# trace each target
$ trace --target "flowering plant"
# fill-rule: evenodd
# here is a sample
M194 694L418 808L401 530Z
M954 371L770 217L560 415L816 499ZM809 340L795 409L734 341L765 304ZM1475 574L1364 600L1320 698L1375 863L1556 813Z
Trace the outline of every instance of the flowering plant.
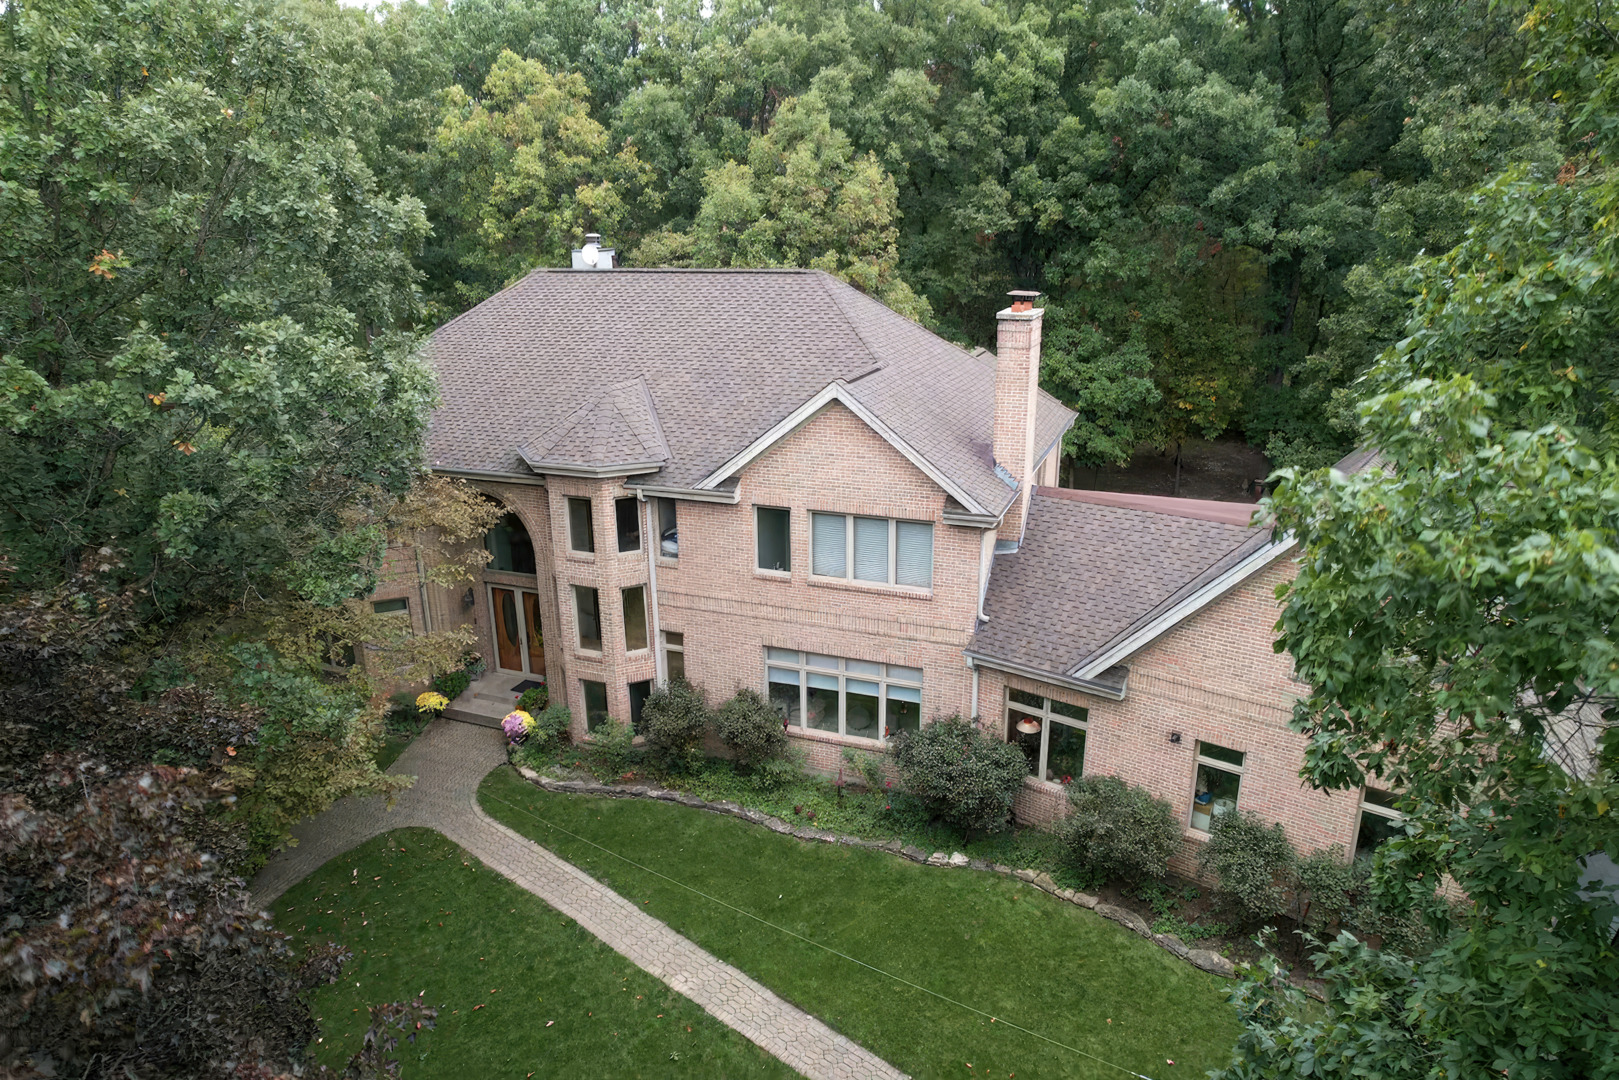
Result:
M522 738L534 729L535 723L534 718L528 713L522 710L514 710L502 719L502 728L508 739L514 742Z
M416 706L419 712L437 714L447 707L449 700L442 694L435 691L427 691L416 697Z

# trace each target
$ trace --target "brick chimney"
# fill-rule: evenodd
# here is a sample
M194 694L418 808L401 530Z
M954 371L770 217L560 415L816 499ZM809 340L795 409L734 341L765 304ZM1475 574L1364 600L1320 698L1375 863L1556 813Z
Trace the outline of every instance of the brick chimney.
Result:
M1018 498L1006 513L998 533L999 540L1020 542L1034 479L1035 423L1043 311L1032 306L1039 292L1011 291L1012 305L998 313L993 445L994 462L1019 484Z

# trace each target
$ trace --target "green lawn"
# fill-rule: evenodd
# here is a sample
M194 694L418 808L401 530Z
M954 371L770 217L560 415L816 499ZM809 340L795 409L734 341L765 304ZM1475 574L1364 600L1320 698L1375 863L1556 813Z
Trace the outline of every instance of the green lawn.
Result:
M316 1057L337 1068L357 1049L368 1023L367 1006L425 993L427 1002L441 1007L437 1028L399 1051L406 1080L435 1078L628 1077L787 1078L795 1073L620 956L533 896L490 870L435 832L401 828L329 862L275 903L276 920L300 953L305 943L335 940L355 953L337 983L317 990L314 1004L323 1030Z
M1124 1073L1085 1054L1158 1080L1199 1077L1229 1061L1238 1028L1219 979L1198 971L1107 920L1011 879L978 872L923 867L881 852L798 841L736 819L661 802L553 794L534 787L508 768L487 777L479 793L487 812L579 865L698 943L914 1076L1078 1077L1122 1080ZM1071 1047L1065 1050L854 963L720 905L716 899L906 980ZM644 871L543 823L540 818L645 866ZM714 897L708 900L656 876L652 869Z

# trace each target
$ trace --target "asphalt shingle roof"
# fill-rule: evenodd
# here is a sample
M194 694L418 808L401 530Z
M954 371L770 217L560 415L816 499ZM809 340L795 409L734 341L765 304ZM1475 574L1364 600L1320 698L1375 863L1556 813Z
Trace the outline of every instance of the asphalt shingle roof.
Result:
M994 362L971 355L825 272L804 270L617 270L602 271L539 270L437 330L429 344L443 403L430 419L428 459L437 468L500 473L528 472L525 462L602 465L665 459L655 483L692 487L833 381L847 380L850 392L936 468L992 513L1004 509L1013 494L995 474L992 454ZM1043 451L1065 431L1074 414L1042 392L1037 417L1036 448ZM629 384L644 386L645 409L634 402Z
M984 607L988 620L980 626L969 648L973 653L1058 675L1069 675L1271 541L1271 529L1246 525L1253 506L1134 496L1105 493L1040 487L1032 495L1027 526L1018 552L996 556Z

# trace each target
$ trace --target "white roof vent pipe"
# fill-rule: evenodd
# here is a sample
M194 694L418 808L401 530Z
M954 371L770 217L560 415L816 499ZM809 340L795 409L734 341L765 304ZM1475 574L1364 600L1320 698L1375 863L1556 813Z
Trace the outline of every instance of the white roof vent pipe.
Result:
M614 248L602 248L600 234L586 233L584 247L572 251L572 268L576 270L606 270L616 266L616 253Z

